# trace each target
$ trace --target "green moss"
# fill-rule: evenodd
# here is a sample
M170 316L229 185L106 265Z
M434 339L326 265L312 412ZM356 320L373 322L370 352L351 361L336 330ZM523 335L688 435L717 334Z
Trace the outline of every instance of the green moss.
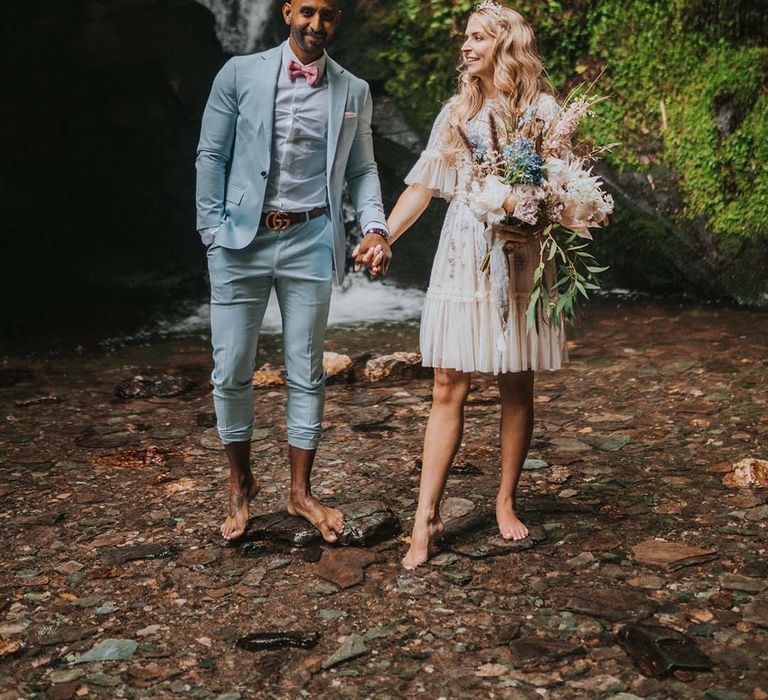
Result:
M765 287L765 273L741 264L744 257L767 242L768 234L768 17L761 0L521 0L513 4L533 25L554 87L562 91L605 70L596 90L610 97L596 108L596 118L589 127L589 135L600 143L621 142L606 160L620 172L637 171L652 178L657 170L672 174L671 210L662 215L697 239L690 247L714 269L724 263L732 280L739 269L756 278L740 286L758 290ZM368 0L368 7L389 38L385 49L372 49L387 68L386 90L396 98L415 127L427 131L440 104L455 90L457 58L466 19L475 3L462 0Z

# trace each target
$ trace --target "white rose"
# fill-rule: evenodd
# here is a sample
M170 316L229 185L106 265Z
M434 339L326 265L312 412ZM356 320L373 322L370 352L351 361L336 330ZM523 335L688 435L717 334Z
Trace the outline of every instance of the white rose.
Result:
M486 222L491 225L499 223L508 216L503 204L510 192L510 186L494 175L487 176L483 183L473 182L468 200L468 204L472 212L478 220Z

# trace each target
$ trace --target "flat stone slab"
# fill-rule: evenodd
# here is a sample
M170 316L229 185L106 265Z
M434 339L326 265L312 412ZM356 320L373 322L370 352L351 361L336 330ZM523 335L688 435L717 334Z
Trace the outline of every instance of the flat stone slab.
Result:
M677 670L692 671L710 671L713 665L708 657L700 651L691 638L673 629L657 625L633 624L621 628L617 634L617 641L634 661L643 673L648 676L664 677L671 675Z
M684 567L711 561L718 558L717 550L713 548L706 549L696 546L689 546L684 544L655 539L650 539L642 542L632 548L635 560L639 564L656 567L669 571L674 571Z
M547 540L546 532L540 527L532 525L529 529L529 534L524 540L506 540L499 535L497 530L490 532L485 531L468 542L457 542L449 546L450 551L475 559L479 559L509 554L530 549Z
M139 544L122 547L116 547L102 550L100 554L105 564L112 565L119 565L135 560L168 558L174 556L174 551L171 547L161 544Z
M96 645L91 649L80 656L71 663L78 664L111 661L126 661L132 659L138 645L138 641L127 639L106 639Z
M533 637L522 637L509 642L513 662L520 665L533 663L538 664L547 663L568 657L584 655L585 651L583 647L557 639Z
M629 621L638 622L652 616L658 608L657 604L646 596L640 593L632 591L611 589L585 589L576 591L567 598L563 608L566 610L604 619L614 622L623 621Z
M285 631L263 631L261 632L254 632L239 638L235 644L238 648L254 652L288 648L312 649L316 646L320 638L320 634L316 632Z
M755 597L743 610L743 617L744 621L768 628L768 593L763 593Z
M357 549L335 549L326 552L317 566L313 569L313 573L328 581L333 583L343 590L364 582L365 575L363 569L376 561L376 555L369 551Z
M322 667L325 671L342 663L362 656L369 651L363 636L358 634L350 634L335 652L322 663Z
M388 539L400 531L400 521L391 509L381 501L362 501L338 505L345 517L345 529L338 539L338 544L348 546L361 546L366 547ZM294 546L305 547L316 545L323 542L320 532L305 519L291 515L286 511L277 511L251 518L247 532L242 539L249 541L260 539L274 540L288 543Z

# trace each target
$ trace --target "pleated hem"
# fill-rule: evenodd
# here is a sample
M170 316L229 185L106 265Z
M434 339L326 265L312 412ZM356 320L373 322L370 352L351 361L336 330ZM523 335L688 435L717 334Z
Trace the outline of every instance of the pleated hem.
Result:
M567 360L566 338L562 323L558 327L547 323L539 311L539 329L527 330L525 312L528 304L512 301L506 329L502 330L501 322L487 295L459 300L454 295L446 296L428 293L422 312L420 339L422 362L425 367L451 369L461 372L477 372L497 375L510 372L559 370Z

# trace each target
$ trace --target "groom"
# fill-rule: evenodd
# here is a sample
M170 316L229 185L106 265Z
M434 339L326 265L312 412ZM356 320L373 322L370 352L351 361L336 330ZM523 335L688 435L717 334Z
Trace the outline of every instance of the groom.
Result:
M253 425L253 375L259 332L271 290L274 286L282 315L287 392L287 429L292 488L286 509L317 526L325 540L334 543L344 527L343 513L322 504L311 494L310 476L320 435L324 401L323 347L333 278L340 284L345 276L345 230L342 212L342 189L345 178L364 234L357 254L361 259L369 250L368 262L376 253L378 269L384 271L391 257L371 134L372 103L368 86L328 57L324 49L335 33L341 14L336 0L294 0L283 4L282 13L291 33L287 42L266 52L230 59L215 78L204 115L197 155L197 227L206 246L211 287L211 321L214 364L212 379L218 429L230 465L230 512L220 530L228 541L243 536L249 519L249 502L258 489L250 468L250 442Z

